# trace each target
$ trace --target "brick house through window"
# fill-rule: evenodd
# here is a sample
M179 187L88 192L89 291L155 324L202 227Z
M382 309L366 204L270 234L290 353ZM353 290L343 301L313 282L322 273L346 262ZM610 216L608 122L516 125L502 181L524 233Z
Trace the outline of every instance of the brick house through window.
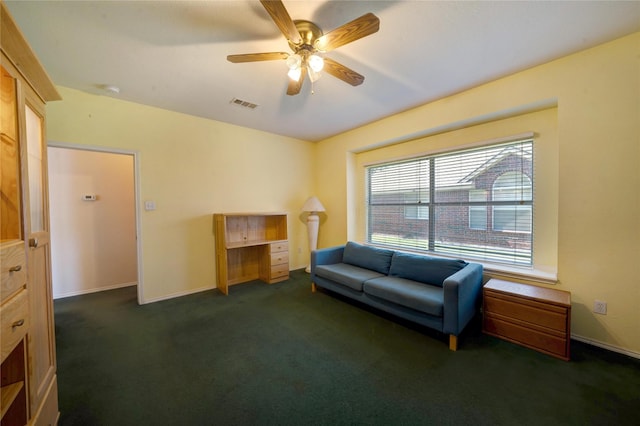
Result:
M533 214L533 142L528 140L509 144L395 163L373 166L368 169L368 219L367 234L369 242L395 247L518 264L532 264Z

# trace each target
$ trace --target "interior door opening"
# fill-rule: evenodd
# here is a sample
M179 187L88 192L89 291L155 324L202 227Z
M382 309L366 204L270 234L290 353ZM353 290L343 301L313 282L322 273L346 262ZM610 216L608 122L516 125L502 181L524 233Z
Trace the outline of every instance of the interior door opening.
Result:
M130 286L138 286L138 304L143 302L140 276L138 225L137 157L135 152L97 149L65 144L49 143L48 148L49 168L52 276L53 294L54 299Z

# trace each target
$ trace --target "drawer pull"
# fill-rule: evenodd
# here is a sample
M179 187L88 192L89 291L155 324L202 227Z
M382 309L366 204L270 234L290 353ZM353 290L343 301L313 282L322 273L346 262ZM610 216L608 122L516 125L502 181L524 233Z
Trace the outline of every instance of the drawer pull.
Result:
M21 271L22 267L22 265L18 265L11 267L9 270L9 272L17 272Z
M19 319L21 320L16 321L13 323L12 324L12 329L17 328L15 327L19 327L23 325L24 325L25 321L24 319Z
M30 238L29 241L29 247L32 248L37 248L39 243L38 239L36 238Z

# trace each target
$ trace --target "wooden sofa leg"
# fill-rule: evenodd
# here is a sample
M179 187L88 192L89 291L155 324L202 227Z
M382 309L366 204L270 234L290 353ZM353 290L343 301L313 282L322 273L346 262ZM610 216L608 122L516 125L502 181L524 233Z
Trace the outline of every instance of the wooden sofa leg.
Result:
M311 285L311 289L312 293L315 293L316 291L316 287L315 283L312 282Z
M455 351L457 351L457 347L458 343L457 340L457 336L453 335L450 335L449 338L449 346L450 350Z

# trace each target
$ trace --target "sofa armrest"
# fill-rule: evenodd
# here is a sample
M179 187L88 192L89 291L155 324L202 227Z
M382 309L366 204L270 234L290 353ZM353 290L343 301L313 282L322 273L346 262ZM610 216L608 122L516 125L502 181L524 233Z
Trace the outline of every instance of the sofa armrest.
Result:
M474 316L478 308L482 287L483 268L481 264L475 263L470 263L459 271L447 278L443 284L444 298L443 333L457 336Z
M311 261L310 263L311 279L313 283L315 279L315 267L318 265L323 265L341 263L343 259L343 254L345 245L339 246L315 250L311 252Z

